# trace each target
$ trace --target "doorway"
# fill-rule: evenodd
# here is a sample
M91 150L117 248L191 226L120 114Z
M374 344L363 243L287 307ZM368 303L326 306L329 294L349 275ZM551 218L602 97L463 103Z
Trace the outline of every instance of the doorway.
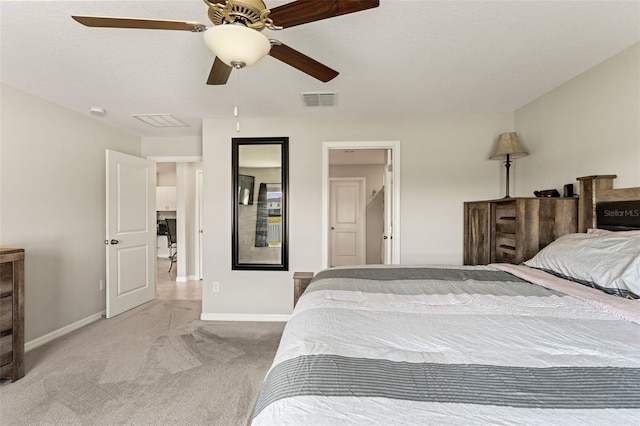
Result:
M323 268L351 264L400 264L400 216L399 212L400 200L400 142L376 141L372 142L323 142ZM343 228L345 224L335 218L340 210L344 222L361 221L363 236L362 240L354 229L354 223L346 233ZM359 190L354 182L358 179L362 179L364 190ZM337 180L341 182L340 189L335 188ZM358 211L360 203L364 205L362 209ZM361 243L365 249L359 249Z
M198 178L202 171L202 163L198 161L180 161L183 159L175 158L153 158L157 164L157 224L158 230L157 263L157 295L159 299L201 300L202 285L200 272L201 246L200 220L201 200L199 199L201 182ZM168 239L167 227L171 229L175 244L171 248Z

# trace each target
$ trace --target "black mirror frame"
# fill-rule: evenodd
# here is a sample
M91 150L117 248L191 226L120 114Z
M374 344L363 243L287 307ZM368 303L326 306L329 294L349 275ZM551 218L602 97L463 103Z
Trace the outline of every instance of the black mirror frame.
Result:
M288 271L288 177L289 173L288 160L288 137L265 137L263 138L232 138L232 221L232 270ZM239 176L239 148L244 145L281 145L281 169L282 207L282 231L281 262L277 264L253 263L240 263L239 258L238 229L238 214L239 198L238 194Z

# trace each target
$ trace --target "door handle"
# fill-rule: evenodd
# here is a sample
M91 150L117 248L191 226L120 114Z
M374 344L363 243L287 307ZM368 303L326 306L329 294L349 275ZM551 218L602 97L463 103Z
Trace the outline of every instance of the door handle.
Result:
M389 239L388 238L388 236L384 235L383 238L385 240Z
M331 230L335 230L335 229L332 225Z
M111 239L110 243L113 245L118 244L119 242L119 240Z

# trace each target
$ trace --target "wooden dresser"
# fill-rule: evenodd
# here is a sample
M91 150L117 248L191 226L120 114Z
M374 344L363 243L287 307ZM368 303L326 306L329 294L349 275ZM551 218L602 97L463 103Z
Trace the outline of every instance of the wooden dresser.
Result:
M24 355L24 250L4 247L0 247L0 378L15 381L24 376L24 365L23 361Z
M577 232L578 210L578 198L539 198L508 198L495 200L464 202L464 265L478 265L492 263L510 263L519 264L531 258L540 250L554 240L565 234Z

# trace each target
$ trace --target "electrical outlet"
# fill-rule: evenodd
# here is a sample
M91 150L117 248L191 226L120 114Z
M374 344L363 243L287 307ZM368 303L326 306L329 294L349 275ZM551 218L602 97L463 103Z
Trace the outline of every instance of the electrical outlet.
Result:
M212 285L212 290L214 293L218 293L220 290L219 286L219 282L213 282Z
M105 287L104 286L104 282L101 278L101 280L99 280L99 287L100 291L103 291Z

